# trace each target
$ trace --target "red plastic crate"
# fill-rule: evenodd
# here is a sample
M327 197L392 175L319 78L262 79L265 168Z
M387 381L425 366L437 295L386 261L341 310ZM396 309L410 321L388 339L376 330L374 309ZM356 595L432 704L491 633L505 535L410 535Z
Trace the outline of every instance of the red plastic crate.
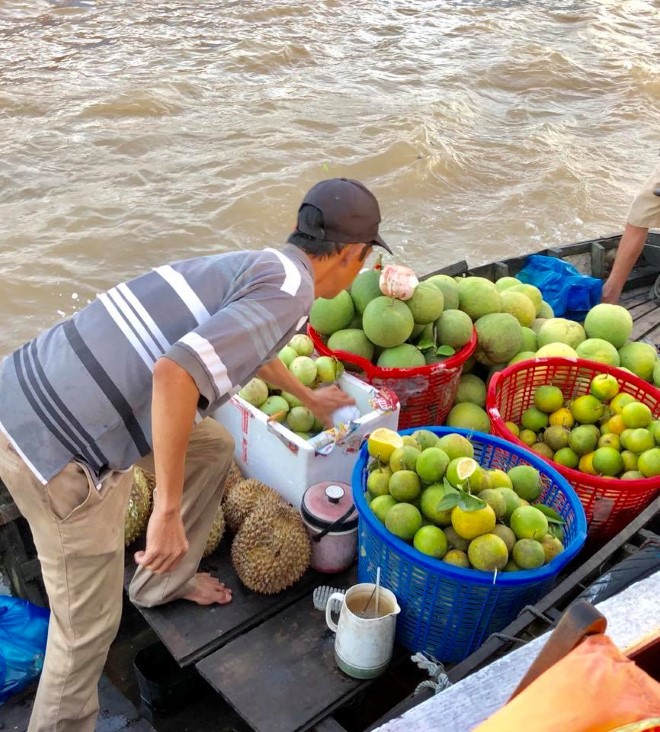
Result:
M603 373L612 374L617 380L621 389L649 407L655 419L660 419L660 390L632 374L604 364L582 359L544 358L519 362L494 375L488 387L486 408L490 416L493 433L521 446L526 447L504 424L509 421L519 424L523 411L533 405L534 392L538 386L549 384L559 387L567 400L588 393L591 380L597 375ZM653 500L660 489L660 476L637 480L623 480L589 475L544 458L571 483L583 504L589 528L589 538L598 540L610 538L622 529Z
M397 394L401 407L398 428L403 429L428 425L442 425L453 404L464 364L473 353L477 343L477 337L474 328L470 342L453 355L440 363L404 369L378 367L367 360L348 352L330 350L316 331L308 324L308 333L314 343L316 350L323 355L330 355L358 367L361 371L357 376L378 389L386 388Z

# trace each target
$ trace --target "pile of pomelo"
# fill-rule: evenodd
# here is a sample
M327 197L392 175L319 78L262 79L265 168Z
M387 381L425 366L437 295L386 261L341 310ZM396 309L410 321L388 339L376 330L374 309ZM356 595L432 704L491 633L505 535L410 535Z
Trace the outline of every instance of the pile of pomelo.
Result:
M602 373L591 379L588 392L567 401L560 388L553 385L544 385L536 388L533 395L534 404L523 411L519 423L506 422L507 428L533 451L563 466L592 475L627 480L636 480L660 475L660 420L655 420L650 408L630 394L620 391L619 383L613 375Z
M238 392L239 396L295 433L306 441L325 429L308 408L292 394L279 390L258 377L254 377ZM315 388L335 382L344 372L343 364L332 356L314 356L314 343L308 335L296 334L278 354L280 359L301 383L311 388Z
M379 428L369 435L367 447L371 459L367 481L367 499L374 514L392 534L414 546L419 552L449 564L489 572L535 569L549 562L563 550L563 519L551 508L537 502L542 490L540 474L533 466L520 464L507 471L483 468L475 461L473 444L465 437L454 432L439 437L429 430L422 429L405 436L386 428Z

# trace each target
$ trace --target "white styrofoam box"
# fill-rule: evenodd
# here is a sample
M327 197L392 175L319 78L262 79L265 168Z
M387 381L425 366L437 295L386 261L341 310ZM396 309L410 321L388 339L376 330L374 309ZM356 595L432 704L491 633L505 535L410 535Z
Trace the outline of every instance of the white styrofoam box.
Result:
M361 445L365 437L378 427L398 429L399 409L398 398L391 392L380 391L349 374L344 373L337 384L355 400L361 416L356 422L359 426L343 440L336 443L328 455L317 453L311 445L278 422L268 420L267 415L236 395L210 415L229 430L235 440L235 457L245 476L257 479L277 490L289 502L299 508L305 490L310 486L321 481L334 480L350 484L352 471ZM375 402L379 405L375 408L371 404Z

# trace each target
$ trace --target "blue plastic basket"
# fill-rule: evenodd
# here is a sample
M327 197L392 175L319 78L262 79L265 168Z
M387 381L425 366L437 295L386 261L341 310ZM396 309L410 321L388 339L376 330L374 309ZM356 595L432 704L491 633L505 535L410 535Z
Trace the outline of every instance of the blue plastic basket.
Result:
M458 567L424 555L390 533L371 511L365 497L369 458L366 443L362 448L354 469L352 480L354 500L359 516L358 578L360 582L375 582L377 568L381 567L381 584L395 594L402 609L397 622L397 641L412 652L423 651L444 662L459 662L479 647L489 636L507 626L525 606L532 604L549 591L561 569L575 557L585 542L587 525L583 507L569 483L545 461L531 452L493 436L461 429L438 427L403 429L400 434L410 434L418 429L428 429L438 435L458 433L468 437L474 446L474 457L483 467L507 470L518 464L533 465L540 473L543 486L540 500L557 511L565 521L564 551L547 564L538 569L507 573L490 573Z

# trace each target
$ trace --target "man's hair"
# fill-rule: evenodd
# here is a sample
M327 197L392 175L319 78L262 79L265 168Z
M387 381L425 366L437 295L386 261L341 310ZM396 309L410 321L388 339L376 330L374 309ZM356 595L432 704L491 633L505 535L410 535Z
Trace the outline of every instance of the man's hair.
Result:
M350 243L328 241L302 232L298 228L287 238L287 243L294 245L309 255L321 259L330 257L342 251ZM303 227L309 231L319 231L322 235L324 224L322 212L314 205L303 205L298 214L298 225Z

